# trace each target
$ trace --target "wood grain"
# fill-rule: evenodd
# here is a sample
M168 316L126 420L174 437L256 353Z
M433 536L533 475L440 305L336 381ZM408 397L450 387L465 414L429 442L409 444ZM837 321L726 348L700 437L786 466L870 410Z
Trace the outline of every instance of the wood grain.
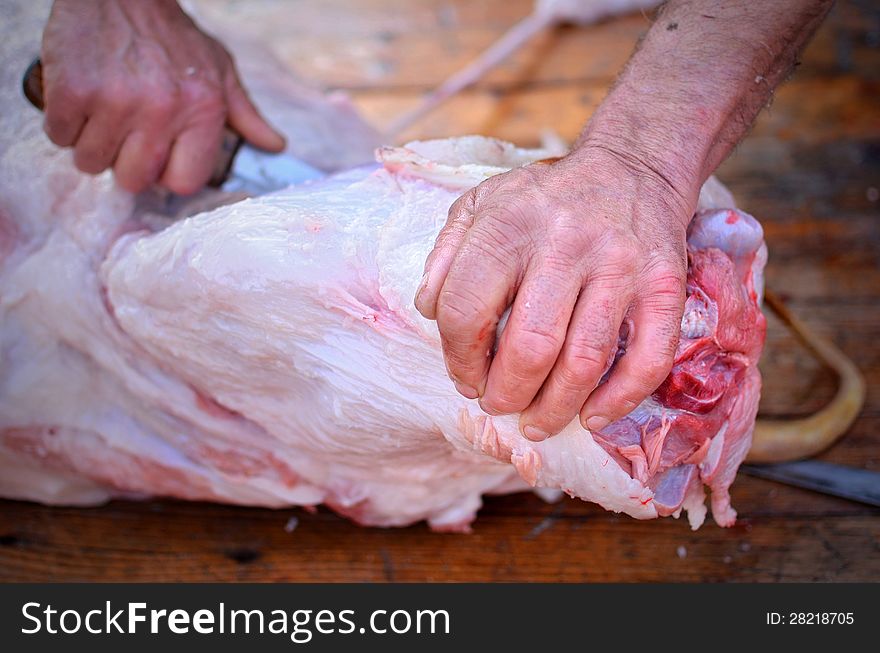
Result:
M470 535L433 534L424 525L392 530L359 528L323 509L314 514L298 509L276 511L167 501L115 502L97 509L50 508L17 502L0 502L0 580L459 581L821 581L880 580L880 510L740 475L731 492L741 518L735 528L722 529L709 522L697 533L675 519L641 523L571 499L549 506L530 494L489 498ZM745 208L763 221L771 254L766 279L815 330L829 336L856 360L869 382L866 409L844 440L821 458L880 471L880 111L880 10L873 2L840 2L805 54L796 76L780 90L750 136L718 172ZM258 34L298 73L327 87L348 89L367 116L380 125L414 104L420 94L475 55L529 10L529 0L442 1L368 0L313 0L300 2L205 0L206 12L240 12L243 31ZM562 28L537 40L474 88L417 125L408 136L423 137L480 132L534 145L545 126L572 140L649 22L636 14L587 29ZM820 407L835 391L829 377L772 318L762 368L765 382L761 413L781 417L805 414Z

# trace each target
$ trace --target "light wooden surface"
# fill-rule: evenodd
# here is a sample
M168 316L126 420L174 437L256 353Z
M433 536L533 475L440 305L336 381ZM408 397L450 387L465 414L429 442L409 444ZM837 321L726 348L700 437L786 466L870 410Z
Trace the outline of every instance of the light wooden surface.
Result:
M359 528L321 508L315 515L298 509L276 511L164 501L113 504L95 509L55 509L15 502L0 502L0 580L214 580L289 581L542 580L553 581L880 580L880 510L740 475L731 492L741 517L736 527L722 530L710 522L694 534L683 521L638 522L571 499L551 506L528 494L488 499L470 535L431 534L424 525L392 530ZM821 458L880 471L880 109L880 9L874 2L840 2L807 51L795 77L778 91L773 105L719 173L743 207L763 221L771 254L766 280L816 331L828 335L856 360L869 382L866 409L844 440ZM348 90L369 119L380 125L413 105L423 93L482 49L530 9L523 0L456 1L346 0L301 2L210 0L208 10L240 12L243 31L257 33L298 73L325 86ZM494 135L528 145L536 143L542 128L551 127L566 139L573 139L649 21L635 14L591 28L563 28L536 41L477 86L415 126L406 137L424 137L471 133ZM835 390L827 375L772 318L762 366L765 382L761 413L780 417L804 414L818 408ZM289 533L291 516L299 522Z

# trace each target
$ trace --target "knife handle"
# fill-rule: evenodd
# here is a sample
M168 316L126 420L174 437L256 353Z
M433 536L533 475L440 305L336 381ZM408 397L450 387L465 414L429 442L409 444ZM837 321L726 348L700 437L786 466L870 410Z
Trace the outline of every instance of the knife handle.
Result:
M235 131L226 125L223 132L221 145L214 168L208 183L212 187L219 188L228 179L235 156L243 143L243 138ZM43 72L41 60L37 57L26 69L22 82L22 88L25 96L32 105L41 111L45 110L45 103L43 89Z

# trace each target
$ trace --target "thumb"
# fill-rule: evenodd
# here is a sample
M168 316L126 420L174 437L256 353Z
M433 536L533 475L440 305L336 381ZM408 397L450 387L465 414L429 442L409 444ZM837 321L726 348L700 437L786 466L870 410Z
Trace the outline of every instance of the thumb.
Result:
M272 152L279 152L284 149L286 142L284 136L270 125L262 116L248 96L236 74L234 73L228 77L226 95L228 110L228 124L247 141L258 148Z
M475 194L472 189L456 200L449 209L447 222L438 235L433 249L426 260L424 276L416 295L415 306L422 316L431 320L436 319L437 303L441 290L457 253L475 220Z

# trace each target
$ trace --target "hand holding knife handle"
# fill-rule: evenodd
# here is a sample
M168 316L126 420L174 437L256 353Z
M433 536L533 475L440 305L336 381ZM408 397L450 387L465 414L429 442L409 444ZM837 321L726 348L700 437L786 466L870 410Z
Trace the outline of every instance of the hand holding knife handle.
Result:
M212 187L219 187L228 179L234 158L243 142L242 137L227 126L224 130L220 151L210 179L207 184ZM41 60L37 57L28 67L23 77L22 84L24 95L32 105L41 111L45 109L45 102L43 90L43 73Z

